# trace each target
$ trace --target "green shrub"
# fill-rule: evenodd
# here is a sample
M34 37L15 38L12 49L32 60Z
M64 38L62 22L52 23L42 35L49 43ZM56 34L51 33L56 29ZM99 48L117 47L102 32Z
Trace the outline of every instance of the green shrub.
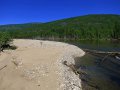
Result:
M9 33L7 32L0 32L0 50L1 52L4 48L4 46L10 45L10 44L12 41L12 39Z

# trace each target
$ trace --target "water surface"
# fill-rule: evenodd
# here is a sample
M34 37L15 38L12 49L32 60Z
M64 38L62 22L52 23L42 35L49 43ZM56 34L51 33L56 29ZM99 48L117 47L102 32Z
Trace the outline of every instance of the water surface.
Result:
M94 55L90 54L87 53L86 55L80 58L75 58L77 68L79 68L83 70L87 73L87 75L83 75L82 78L83 78L82 82L82 86L83 90L120 90L120 74L113 71L116 69L120 70L119 68L112 66L114 65L109 63L110 61L110 56L107 60L106 58L106 62L102 64L99 64L99 62L100 62L102 58ZM118 41L83 41L85 40L81 41L69 42L71 43L78 46L79 47L83 49L88 49L104 51L119 51L120 53L120 42ZM110 69L106 67L114 68L112 69ZM117 66L120 67L120 65ZM81 79L81 74L80 77Z

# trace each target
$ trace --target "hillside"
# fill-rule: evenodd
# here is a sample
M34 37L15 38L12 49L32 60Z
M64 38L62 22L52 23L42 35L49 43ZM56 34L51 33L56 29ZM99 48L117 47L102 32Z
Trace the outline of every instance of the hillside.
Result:
M58 39L92 39L119 39L120 37L120 15L102 14L100 15L91 15L81 16L65 19L55 21L44 23L30 23L26 24L10 25L4 25L0 26L0 31L9 31L11 35L15 38L30 38L47 39L53 39L51 40Z

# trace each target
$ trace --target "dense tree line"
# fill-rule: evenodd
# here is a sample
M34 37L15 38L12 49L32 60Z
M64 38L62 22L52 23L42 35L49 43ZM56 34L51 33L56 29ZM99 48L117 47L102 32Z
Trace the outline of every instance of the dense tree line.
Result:
M58 39L56 40L63 39L70 39L74 40L85 39L91 39L89 40L98 39L120 39L120 15L85 15L87 16L83 16L71 18L60 20L55 21L46 23L32 23L24 24L10 25L6 25L0 26L0 31L3 32L8 31L13 38L28 38L45 39L51 39L53 40Z

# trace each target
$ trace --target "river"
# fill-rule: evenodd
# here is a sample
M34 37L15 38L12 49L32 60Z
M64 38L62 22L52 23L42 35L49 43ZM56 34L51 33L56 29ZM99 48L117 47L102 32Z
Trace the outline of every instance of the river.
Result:
M75 60L77 69L78 69L82 70L81 69L88 74L83 75L82 73L80 76L80 77L82 80L82 89L85 90L120 90L120 73L116 72L119 71L120 71L120 63L118 66L115 62L114 64L110 62L110 57L106 59L106 62L102 64L98 64L99 62L102 58L99 57L88 53L86 53L86 55L80 58L77 58L76 56ZM116 51L120 52L120 42L116 41L86 41L82 40L84 41L73 41L68 43L71 43L83 49L99 50L102 51Z

